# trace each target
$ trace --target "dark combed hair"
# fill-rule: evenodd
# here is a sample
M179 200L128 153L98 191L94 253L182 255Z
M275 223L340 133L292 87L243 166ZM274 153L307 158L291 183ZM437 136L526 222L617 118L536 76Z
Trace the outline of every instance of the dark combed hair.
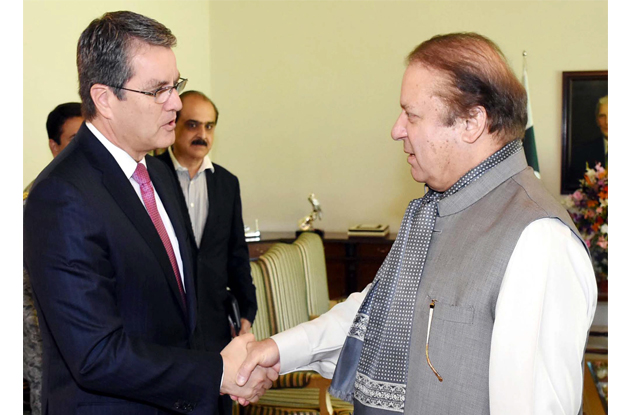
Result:
M176 38L167 27L152 19L142 15L128 11L107 12L101 17L93 20L80 36L77 48L77 63L79 79L79 93L82 100L82 111L85 119L90 120L96 116L96 108L90 94L91 87L95 84L101 84L115 87L124 85L133 75L131 63L133 48L142 42L155 46L172 47L176 45ZM119 99L124 99L124 91L114 87L114 92Z
M205 100L205 101L210 103L213 107L215 111L215 124L217 124L219 116L219 112L214 102L203 93L199 91L191 90L182 93L180 96L181 101L184 101L184 98L188 96L197 96ZM180 115L180 111L177 111L176 116L176 121L178 120ZM184 107L184 102L183 105Z
M62 128L64 124L68 119L76 117L82 117L81 110L81 104L77 102L70 102L68 103L64 103L59 105L52 110L47 117L46 126L48 137L60 145L61 144L60 139L62 132Z
M483 106L488 116L488 131L504 143L523 137L527 122L526 91L514 74L499 47L489 39L476 33L454 33L435 36L416 47L407 58L408 65L419 63L430 69L441 71L447 78L447 85L443 85L438 95L447 104L448 112L444 124L452 126L458 117L468 117L474 107Z

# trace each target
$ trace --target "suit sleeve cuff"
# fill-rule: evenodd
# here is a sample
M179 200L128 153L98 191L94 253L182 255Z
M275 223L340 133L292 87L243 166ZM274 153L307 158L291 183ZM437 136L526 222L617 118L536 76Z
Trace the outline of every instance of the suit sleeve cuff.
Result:
M256 313L254 312L249 311L244 314L243 312L241 316L241 317L247 319L253 326Z

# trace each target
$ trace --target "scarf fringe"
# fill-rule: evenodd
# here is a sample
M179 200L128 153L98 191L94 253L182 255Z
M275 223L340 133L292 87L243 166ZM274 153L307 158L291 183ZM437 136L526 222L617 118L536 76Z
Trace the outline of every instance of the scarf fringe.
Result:
M333 396L344 401L348 402L353 404L353 392L342 391L335 388L331 386L328 390L329 393Z

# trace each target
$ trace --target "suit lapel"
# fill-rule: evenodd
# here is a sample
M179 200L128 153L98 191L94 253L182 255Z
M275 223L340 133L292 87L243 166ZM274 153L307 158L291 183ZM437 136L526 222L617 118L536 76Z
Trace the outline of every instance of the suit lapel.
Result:
M194 235L189 212L186 204L186 200L182 191L180 182L172 160L168 152L165 153L157 157L157 158L165 163L170 169L173 173L176 179L177 188L176 189L178 199L182 205L184 223L188 234L189 234L191 242L190 243L192 248L197 252L198 247L194 237L190 237Z
M209 207L207 220L205 225L200 243L200 250L204 249L208 246L209 240L212 234L212 230L215 229L216 223L218 216L218 202L217 204L219 190L217 185L217 181L215 178L215 173L210 171L205 171L208 194Z
M137 230L154 254L166 278L168 284L179 305L182 312L186 315L174 273L166 251L158 233L133 187L114 158L83 123L78 133L76 139L80 140L84 147L85 153L90 160L92 166L101 171L103 184L112 197Z

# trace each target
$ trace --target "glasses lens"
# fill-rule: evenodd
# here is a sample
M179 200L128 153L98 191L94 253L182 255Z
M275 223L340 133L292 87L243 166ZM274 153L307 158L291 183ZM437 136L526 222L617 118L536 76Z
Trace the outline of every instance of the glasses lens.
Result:
M171 94L171 92L173 89L173 87L167 87L169 88L164 88L159 90L155 92L155 97L156 103L161 104L167 101L167 100Z
M187 79L181 78L179 82L176 85L162 88L155 92L155 97L156 103L161 104L165 103L171 95L174 89L179 93L183 91L187 83Z
M181 78L179 83L176 85L176 89L178 93L179 93L183 92L184 88L185 88L187 83L187 79L183 78Z

